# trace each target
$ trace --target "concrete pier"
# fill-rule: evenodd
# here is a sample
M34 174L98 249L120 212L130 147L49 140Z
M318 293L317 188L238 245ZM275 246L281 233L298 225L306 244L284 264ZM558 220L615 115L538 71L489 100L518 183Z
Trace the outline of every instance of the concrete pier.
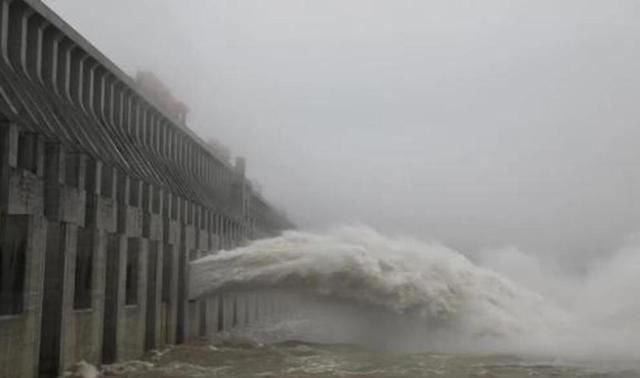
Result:
M206 296L200 300L205 304L207 316L204 328L208 341L215 344L221 341L225 341L228 336L236 331L243 332L244 328L272 322L285 318L297 310L295 302L290 294L272 290L262 289L257 291L247 292L233 292L217 293Z
M173 114L142 91L134 81L38 0L0 0L0 378L55 377L81 358L96 365L140 357L145 351L207 335L211 330L251 322L252 303L249 297L224 296L219 299L189 301L187 290L187 262L222 248L232 248L252 239L272 235L293 225L255 190L245 176L245 161L239 157L234 163L218 158L211 148L186 126L184 114Z

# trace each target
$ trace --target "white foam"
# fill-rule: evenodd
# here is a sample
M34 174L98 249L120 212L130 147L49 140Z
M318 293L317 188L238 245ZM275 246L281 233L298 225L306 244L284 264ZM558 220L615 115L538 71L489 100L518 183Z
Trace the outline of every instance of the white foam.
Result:
M468 350L576 355L599 354L608 351L636 353L629 343L624 343L603 325L610 325L611 311L597 311L593 303L607 296L610 281L620 269L620 263L611 264L610 269L591 274L583 283L572 287L577 298L579 288L589 289L580 294L582 303L563 306L562 301L550 300L537 293L535 287L524 288L502 275L474 264L462 254L438 243L426 243L406 238L384 236L366 227L340 227L324 234L290 231L279 237L258 241L246 247L205 257L191 264L191 296L196 296L218 291L275 288L311 292L320 297L383 309L408 319L422 319L430 332L422 338L439 338L447 343L424 342L430 349L436 345ZM634 265L621 270L626 273L622 280L630 281L640 269ZM540 281L552 285L551 276L545 281L538 265L533 271ZM609 297L608 309L613 309L621 302ZM614 312L618 313L639 308L623 305ZM631 292L623 292L624 296L631 297Z

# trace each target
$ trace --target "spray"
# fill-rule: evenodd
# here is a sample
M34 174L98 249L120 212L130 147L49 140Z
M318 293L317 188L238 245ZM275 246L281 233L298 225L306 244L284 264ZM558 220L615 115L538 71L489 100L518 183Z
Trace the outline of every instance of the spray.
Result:
M304 321L293 322L301 330L316 329L314 338L330 342L372 342L395 348L464 353L500 353L593 359L637 358L637 346L630 334L640 328L640 307L633 299L640 287L635 278L640 262L633 249L625 249L614 258L599 264L586 276L569 280L561 275L547 273L535 258L524 255L516 249L496 251L473 263L462 254L436 242L427 243L404 237L387 237L368 227L336 227L323 234L289 230L279 237L257 241L248 246L207 256L191 264L191 297L224 291L287 290L297 297L305 311ZM527 266L531 269L524 282L518 282L518 275L524 276ZM558 284L557 297L551 295L554 282ZM337 340L330 335L339 335L343 340Z

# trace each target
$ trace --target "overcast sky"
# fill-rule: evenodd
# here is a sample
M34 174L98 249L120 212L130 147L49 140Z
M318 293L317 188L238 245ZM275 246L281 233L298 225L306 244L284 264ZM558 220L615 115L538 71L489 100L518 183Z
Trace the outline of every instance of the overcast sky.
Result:
M517 0L489 1L322 0L306 1L280 0L47 0L49 5L129 74L145 68L156 72L191 109L189 126L206 139L214 136L248 159L248 174L262 184L265 195L282 206L301 227L316 228L334 223L359 221L387 231L437 238L455 246L472 249L507 244L548 253L592 253L609 248L637 229L640 219L640 2L633 0Z

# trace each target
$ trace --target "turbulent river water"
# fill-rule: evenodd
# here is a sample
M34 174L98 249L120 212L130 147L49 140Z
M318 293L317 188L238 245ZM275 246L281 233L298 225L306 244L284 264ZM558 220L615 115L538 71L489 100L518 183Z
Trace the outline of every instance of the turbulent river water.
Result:
M636 367L630 366L584 363L578 365L555 361L524 359L511 356L492 356L419 352L397 352L376 350L354 345L312 344L297 342L286 342L262 346L222 346L214 347L203 345L180 346L148 361L137 361L107 367L105 372L110 376L119 376L127 378L194 378L215 377L244 378L254 377L287 378L325 377L388 378L439 377L444 378L479 377L565 377L620 378L640 376Z
M231 251L223 251L196 261L191 266L191 296L231 292L252 292L269 289L285 293L289 308L297 309L284 316L218 338L219 346L197 345L175 349L159 359L143 376L194 377L222 376L235 377L418 377L426 376L453 377L472 376L505 377L545 376L630 377L640 376L640 306L637 294L640 290L640 255L637 248L628 246L595 263L581 275L567 274L513 248L495 250L470 258L436 242L427 243L402 237L389 237L365 227L341 227L322 234L293 231Z

